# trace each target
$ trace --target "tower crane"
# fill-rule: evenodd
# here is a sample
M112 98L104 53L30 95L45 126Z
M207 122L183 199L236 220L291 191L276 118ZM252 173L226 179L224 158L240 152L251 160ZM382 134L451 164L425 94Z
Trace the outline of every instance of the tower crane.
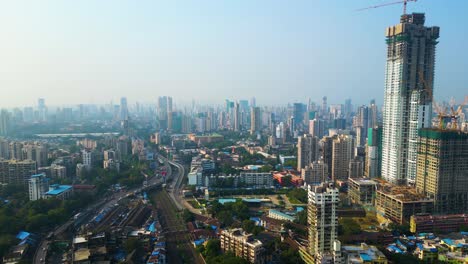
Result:
M435 101L433 101L433 107L436 113L437 113L437 117L439 122L439 129L444 129L444 121L445 117L448 117L447 113L448 109L446 105L441 105Z
M405 16L407 8L407 3L410 2L417 2L417 0L403 0L401 1L391 2L378 5L368 7L359 9L355 11L360 11L377 8L398 4L403 4L403 13Z
M452 123L453 123L452 128L456 130L458 129L458 119L463 110L463 108L467 103L468 105L468 96L465 96L465 98L464 102L459 105L457 109L455 109L455 101L452 97L452 99L450 102L450 111L449 116L451 117Z

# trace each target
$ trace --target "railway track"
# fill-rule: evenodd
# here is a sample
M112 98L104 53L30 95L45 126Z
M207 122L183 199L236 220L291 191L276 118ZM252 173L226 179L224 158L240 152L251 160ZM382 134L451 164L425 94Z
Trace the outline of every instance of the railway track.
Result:
M166 191L162 190L155 193L152 198L155 202L158 212L160 218L160 222L165 234L167 244L168 258L168 262L177 264L190 263L204 264L205 262L191 244L192 239L191 235L188 231L184 220L178 215L178 211L176 207Z

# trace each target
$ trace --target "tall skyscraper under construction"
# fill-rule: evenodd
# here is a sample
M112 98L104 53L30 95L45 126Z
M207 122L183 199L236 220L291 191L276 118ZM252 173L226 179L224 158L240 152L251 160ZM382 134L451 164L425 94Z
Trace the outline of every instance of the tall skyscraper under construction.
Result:
M386 31L387 55L383 117L382 177L393 183L414 183L416 176L418 141L418 129L431 126L433 85L434 81L435 50L439 36L439 27L425 27L425 15L420 13L402 15L399 24L389 27Z

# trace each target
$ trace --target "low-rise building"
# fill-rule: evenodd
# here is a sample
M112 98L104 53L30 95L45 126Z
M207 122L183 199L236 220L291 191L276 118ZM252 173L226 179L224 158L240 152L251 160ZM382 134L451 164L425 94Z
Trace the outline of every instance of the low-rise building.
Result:
M374 246L370 246L365 243L360 243L362 244L358 246L354 245L348 245L342 246L342 252L344 259L344 263L355 264L363 263L382 264L387 264L388 261L385 255L378 249Z
M63 185L53 184L55 185L51 185L50 184L49 191L45 193L45 197L48 198L55 198L63 200L65 200L72 196L73 194L73 186L69 185Z
M423 215L417 215L411 216L410 221L410 231L413 233L429 232L446 233L455 232L459 231L461 226L468 226L468 215L466 214L439 215L434 215L427 214Z
M280 220L292 222L295 220L295 217L282 212L274 209L269 209L268 213L268 217L278 220Z
M380 186L376 192L375 205L377 217L383 217L399 224L408 223L412 215L414 215L433 212L434 200L426 197L422 194L418 194L414 188L407 186L395 186L387 183Z
M264 248L262 242L253 238L252 234L245 233L240 227L236 229L226 230L222 230L220 240L221 244L221 248L224 252L229 251L233 252L237 256L243 258L252 263L259 264L265 262L264 257Z
M273 178L272 173L268 172L263 172L265 173L259 172L241 172L240 175L240 182L250 187L255 187L260 188L265 187L269 187L273 186Z
M224 140L224 136L220 135L221 134L202 135L190 134L188 137L188 139L198 144L204 144L209 143L220 142Z

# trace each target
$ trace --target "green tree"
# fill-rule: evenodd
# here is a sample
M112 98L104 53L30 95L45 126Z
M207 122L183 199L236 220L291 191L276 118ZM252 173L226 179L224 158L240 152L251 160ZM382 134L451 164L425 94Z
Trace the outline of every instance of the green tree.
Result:
M296 223L303 225L307 225L307 210L304 210L299 212L298 211L297 216Z
M194 214L187 209L184 209L182 213L182 216L185 222L191 222L195 220L195 218Z
M340 220L339 218L340 229L338 229L342 232L340 232L343 236L347 236L355 234L359 234L361 231L360 225L353 219L351 218L341 218Z
M307 199L308 199L307 195L307 191L301 188L296 188L294 189L293 189L287 193L288 198L292 200L296 200L302 203L307 203Z

